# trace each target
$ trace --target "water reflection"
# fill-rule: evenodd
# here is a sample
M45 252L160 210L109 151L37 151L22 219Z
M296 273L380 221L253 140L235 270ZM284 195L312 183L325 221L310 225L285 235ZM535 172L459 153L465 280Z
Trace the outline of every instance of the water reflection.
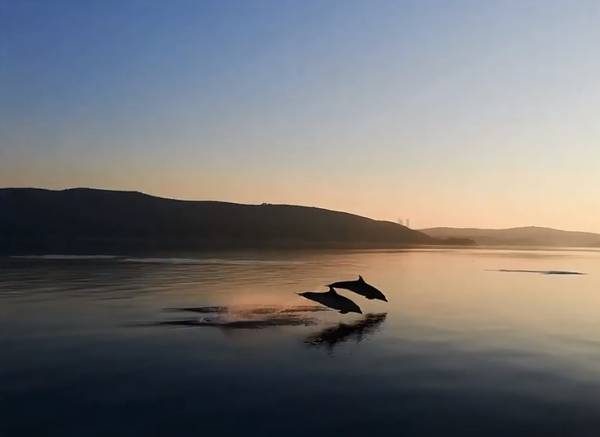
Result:
M169 326L192 327L213 327L225 329L261 329L269 327L294 326L310 326L319 323L316 319L307 316L302 313L324 312L330 310L323 307L304 305L290 307L278 306L246 306L240 307L218 306L208 306L173 308L167 308L166 311L173 312L182 312L202 314L204 317L193 319L188 318L184 319L165 320L141 324L145 326Z
M245 314L250 315L254 314L259 315L267 315L285 313L321 312L328 312L332 310L319 306L308 305L280 306L271 305L273 306L241 306L237 307L233 306L207 306L193 307L171 308L165 309L168 311L191 312L205 314Z
M201 262L185 262L202 256L182 253L175 258L127 262L122 259L0 259L0 388L0 435L221 435L352 436L400 434L406 437L449 435L472 436L596 436L600 425L600 251L533 252L456 250L290 252L229 255L216 253ZM364 299L358 300L366 315L342 315L298 297L295 293L338 278L352 277L359 271L389 294L390 303ZM489 272L504 267L518 270L587 272L567 277ZM327 414L314 414L319 405L327 405ZM347 414L360 404L361 414Z
M190 319L161 321L153 324L155 326L169 326L192 327L213 327L225 329L261 329L269 327L284 326L309 326L317 323L314 319L295 315L281 315L279 316L274 316L261 319L233 320L234 321L212 320Z
M353 323L339 323L337 326L329 327L306 338L305 343L310 346L325 346L332 350L338 343L342 343L354 338L357 343L362 341L367 335L371 335L377 331L386 319L388 313L380 313L378 314L367 314L360 320Z
M224 329L257 330L272 327L295 326L311 326L319 324L324 321L306 315L306 313L331 312L329 309L317 306L302 305L288 307L276 306L237 307L219 306L185 307L179 308L165 308L169 312L184 312L201 314L203 317L196 318L172 319L134 325L135 326L163 326L186 327L211 327ZM335 326L330 326L306 337L304 342L311 346L325 346L331 350L339 343L355 340L358 344L367 336L376 333L387 318L387 313L369 313L359 320L351 323L340 322Z

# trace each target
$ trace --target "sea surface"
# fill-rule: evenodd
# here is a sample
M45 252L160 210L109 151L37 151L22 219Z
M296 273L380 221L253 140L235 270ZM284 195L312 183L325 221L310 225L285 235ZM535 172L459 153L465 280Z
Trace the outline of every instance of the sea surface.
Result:
M0 436L423 436L600 436L600 251L589 249L425 249L378 251L281 251L89 256L84 257L56 255L0 258ZM295 294L304 291L326 291L326 283L357 278L359 274L386 294L389 302L371 301L349 291L339 291L362 307L363 314L338 314Z

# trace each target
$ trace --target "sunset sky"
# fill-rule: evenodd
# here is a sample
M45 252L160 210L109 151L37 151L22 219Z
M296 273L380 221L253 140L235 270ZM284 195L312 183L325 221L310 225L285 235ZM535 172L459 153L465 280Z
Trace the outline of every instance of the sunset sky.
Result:
M503 227L534 225L600 232L600 3L596 1L215 1L0 1L0 187L30 186L47 188L92 187L141 191L174 198L301 204L346 211L381 219L410 218L414 227L444 226Z

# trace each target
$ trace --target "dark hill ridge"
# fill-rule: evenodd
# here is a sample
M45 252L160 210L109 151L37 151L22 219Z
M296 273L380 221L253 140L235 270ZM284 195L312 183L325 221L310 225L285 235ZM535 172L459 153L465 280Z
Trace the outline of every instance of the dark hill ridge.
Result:
M443 227L426 229L420 231L436 238L465 238L470 239L481 245L496 245L543 246L582 247L600 247L600 234L585 232L566 231L543 227L529 226L516 228L500 229L456 228Z
M0 251L5 253L40 252L62 252L117 251L127 249L197 249L218 247L313 246L384 247L419 244L435 244L441 241L392 222L378 221L355 215L318 208L286 205L250 205L211 201L186 201L160 198L137 192L115 191L81 188L58 191L41 189L9 188L0 190Z

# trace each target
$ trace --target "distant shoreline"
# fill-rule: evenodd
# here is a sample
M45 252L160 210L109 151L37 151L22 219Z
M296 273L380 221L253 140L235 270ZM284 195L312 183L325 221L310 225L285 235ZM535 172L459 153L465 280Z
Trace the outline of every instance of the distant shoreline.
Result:
M544 246L567 247L600 247L600 234L588 232L574 231L567 231L545 227L533 226L500 229L470 228L458 228L444 227L421 229L420 231L434 238L464 238L472 240L478 245L497 246Z
M383 253L431 251L460 251L471 250L477 252L491 251L530 252L599 252L600 248L588 247L531 246L515 246L441 245L419 245L388 247L360 247L340 246L318 247L306 245L302 246L275 246L256 248L225 248L167 249L140 249L105 251L63 251L53 252L36 251L13 253L0 252L0 257L21 261L33 261L37 260L54 261L79 261L83 260L96 261L109 261L117 259L134 257L149 258L183 258L246 257L254 257L259 253L265 256L276 254L290 254L307 252L322 253L330 252Z
M122 240L88 240L61 242L45 245L20 243L19 247L9 251L10 247L0 240L0 255L52 255L56 254L67 255L111 255L115 253L134 254L152 252L166 253L183 252L218 252L271 250L376 250L418 249L437 248L444 249L459 248L473 248L478 246L471 244L462 245L451 243L427 244L382 244L351 242L313 242L299 241L277 242L264 242L260 244L246 244L246 245L209 242L204 241L168 242L161 241L157 242Z

